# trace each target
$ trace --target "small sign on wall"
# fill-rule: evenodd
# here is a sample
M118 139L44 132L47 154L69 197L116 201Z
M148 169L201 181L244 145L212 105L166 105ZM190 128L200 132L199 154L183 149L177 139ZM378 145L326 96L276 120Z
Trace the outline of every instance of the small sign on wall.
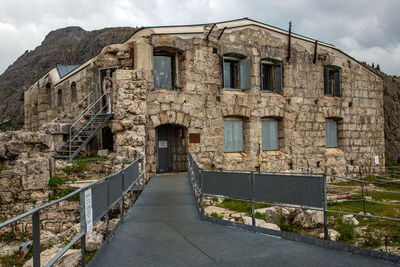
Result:
M159 141L159 146L157 147L162 148L168 148L168 141Z
M190 133L189 136L189 142L192 143L200 143L200 134L198 133Z

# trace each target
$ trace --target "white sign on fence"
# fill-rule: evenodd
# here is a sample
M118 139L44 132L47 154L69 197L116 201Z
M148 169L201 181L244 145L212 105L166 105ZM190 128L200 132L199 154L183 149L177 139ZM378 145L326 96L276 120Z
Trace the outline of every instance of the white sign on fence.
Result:
M92 193L91 189L89 189L85 191L85 212L86 226L87 234L88 234L92 231L93 225L93 219L92 200Z

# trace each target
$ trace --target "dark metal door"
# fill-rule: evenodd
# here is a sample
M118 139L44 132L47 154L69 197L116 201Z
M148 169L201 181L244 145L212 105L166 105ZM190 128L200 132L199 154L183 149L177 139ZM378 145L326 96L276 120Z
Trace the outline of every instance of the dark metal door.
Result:
M170 137L169 139L170 133L170 127L168 126L159 126L157 129L157 138L156 142L157 150L157 172L166 172L170 171Z

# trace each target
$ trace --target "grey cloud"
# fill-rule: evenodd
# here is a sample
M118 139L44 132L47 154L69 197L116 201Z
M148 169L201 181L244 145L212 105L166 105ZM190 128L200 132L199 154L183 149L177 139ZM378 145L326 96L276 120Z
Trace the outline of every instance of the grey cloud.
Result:
M394 53L400 44L400 21L398 13L400 9L400 0L355 0L351 1L345 0L326 1L312 0L273 0L269 1L261 0L234 0L230 1L200 0L196 1L176 0L137 0L133 1L127 0L104 1L60 0L55 1L49 0L14 0L0 2L0 36L9 36L8 40L0 43L0 73L20 55L26 50L34 49L49 31L62 27L77 25L87 30L91 30L115 26L145 26L187 24L211 22L247 17L281 28L288 29L288 21L293 21L293 28L294 32L313 38L335 44L340 48L362 61L370 61L379 62L382 68L393 74L399 74L400 62L396 62L396 57L389 57L388 54ZM347 38L353 38L356 42L343 42Z

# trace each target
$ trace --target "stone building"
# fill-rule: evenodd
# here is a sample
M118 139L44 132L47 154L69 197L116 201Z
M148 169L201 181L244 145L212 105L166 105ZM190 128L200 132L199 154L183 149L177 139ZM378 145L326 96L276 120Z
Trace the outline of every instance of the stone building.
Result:
M43 131L55 135L63 135L66 142L69 138L69 125L73 123L78 114L102 95L103 80L109 68L112 79L112 101L113 117L102 125L89 145L93 148L102 147L112 150L118 154L133 158L145 153L147 170L150 174L158 172L187 170L187 152L191 152L203 167L210 169L281 171L328 173L344 175L354 175L368 171L382 171L385 164L384 149L383 82L378 75L332 45L312 39L245 18L212 24L144 28L138 31L124 43L106 46L100 54L77 68L62 67L70 73L61 75L59 69L52 70L25 92L25 131ZM106 101L101 100L96 105L106 105ZM85 119L89 120L93 114L87 113Z

